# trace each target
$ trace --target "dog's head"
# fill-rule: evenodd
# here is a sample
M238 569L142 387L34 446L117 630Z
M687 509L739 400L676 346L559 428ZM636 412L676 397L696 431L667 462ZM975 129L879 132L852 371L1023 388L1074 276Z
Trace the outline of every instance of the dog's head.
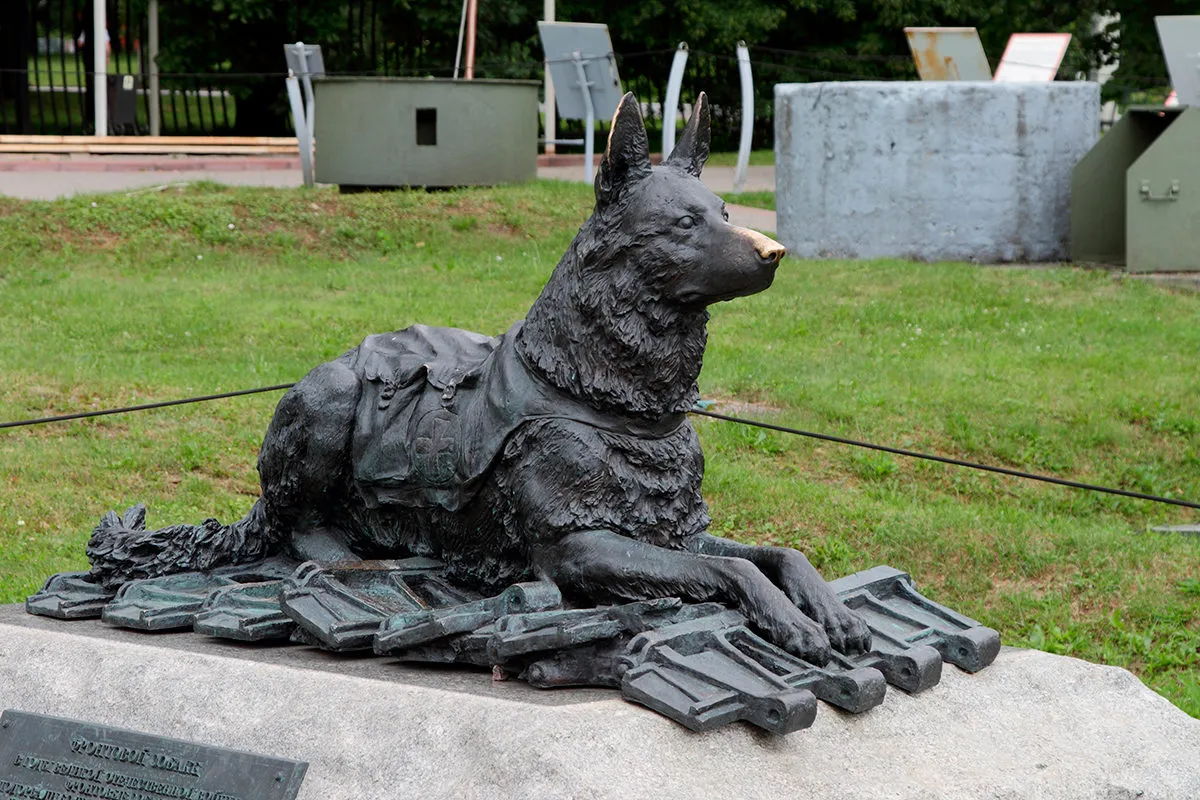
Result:
M622 98L613 119L608 143L595 180L597 214L607 222L608 233L620 249L636 251L635 260L663 299L690 307L702 307L715 302L753 294L769 287L786 248L758 232L729 224L722 199L709 190L698 178L709 154L710 111L706 95L701 93L676 147L662 166L651 167L646 130L637 101L631 92Z

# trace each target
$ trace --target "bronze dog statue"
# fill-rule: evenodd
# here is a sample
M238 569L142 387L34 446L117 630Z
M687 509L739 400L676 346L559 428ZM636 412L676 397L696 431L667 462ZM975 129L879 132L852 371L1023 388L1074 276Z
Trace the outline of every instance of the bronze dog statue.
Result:
M226 526L213 521L146 531L110 515L97 529L88 546L93 581L112 588L133 579L254 562L277 553L322 562L428 555L444 561L453 577L483 591L536 577L555 582L567 598L586 604L674 597L695 602L714 600L736 608L766 638L793 654L824 664L832 647L845 652L865 651L871 635L861 618L842 604L800 551L744 545L705 533L710 518L700 492L704 454L686 414L696 401L710 304L760 292L770 286L785 249L767 236L728 224L723 202L698 180L708 153L709 106L703 94L674 151L662 166L652 168L642 115L632 94L621 100L595 182L596 206L525 318L496 339L453 329L421 327L370 337L342 357L314 369L283 397L265 436L258 463L263 494L244 519Z

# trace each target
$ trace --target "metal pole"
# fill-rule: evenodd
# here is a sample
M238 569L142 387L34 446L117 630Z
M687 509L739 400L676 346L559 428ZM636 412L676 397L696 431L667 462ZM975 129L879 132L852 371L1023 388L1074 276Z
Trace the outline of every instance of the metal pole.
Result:
M739 41L737 48L737 57L741 81L742 101L742 128L733 188L733 192L742 192L745 184L751 145L754 120L754 108L753 89L749 51L744 41Z
M465 79L470 80L474 79L475 48L476 40L477 0L468 0L466 39L466 52Z
M91 34L93 41L93 78L94 106L94 134L100 138L108 135L107 93L107 45L106 4L105 0L93 0L93 29Z
M463 0L458 39L456 50L456 56L453 75L453 79L457 80L458 78L463 46L464 33L467 17L467 11L469 0Z
M299 81L294 72L290 69L286 81L287 93L294 122L298 143L304 184L310 187L314 185L312 166L312 148L305 116Z
M581 89L586 112L585 149L585 180L590 184L593 180L594 158L594 124L595 120L593 103L590 94L590 88L591 84L587 79L584 66L586 62L582 59L580 51L574 51L573 59L579 85Z
M552 140L556 138L557 121L556 116L556 100L549 67L547 62L544 79L544 137L547 141L545 145L545 154L550 155L556 154L556 145ZM548 22L556 21L556 0L544 0L544 20Z
M300 78L304 92L305 106L304 115L310 148L314 141L314 95L307 58L307 52L303 42L296 42L301 69Z
M161 136L160 82L157 61L159 50L159 33L158 0L149 0L148 13L148 47L149 97L150 132L152 136Z
M674 148L676 131L676 114L684 71L688 56L688 46L686 42L680 42L674 55L671 69L669 75L663 109L663 132L662 155L663 160L669 157Z

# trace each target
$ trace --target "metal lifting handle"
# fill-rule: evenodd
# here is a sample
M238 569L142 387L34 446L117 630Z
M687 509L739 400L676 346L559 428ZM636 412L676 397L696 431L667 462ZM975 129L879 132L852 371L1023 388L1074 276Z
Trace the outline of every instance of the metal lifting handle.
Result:
M1181 189L1181 185L1180 180L1172 180L1166 193L1165 194L1156 196L1152 192L1150 181L1146 180L1142 180L1139 192L1141 200L1145 202L1172 202L1178 200Z
M664 161L669 157L675 146L676 124L676 117L682 80L688 56L688 46L686 42L680 42L675 52L671 69L668 80L662 113L663 117L662 157Z

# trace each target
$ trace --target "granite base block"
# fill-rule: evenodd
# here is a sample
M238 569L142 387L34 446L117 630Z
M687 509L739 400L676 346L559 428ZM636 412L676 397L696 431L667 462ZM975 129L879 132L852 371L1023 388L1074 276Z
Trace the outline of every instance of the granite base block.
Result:
M1125 671L1038 652L1005 648L992 666L973 676L947 665L941 683L916 697L890 688L887 702L859 716L822 705L813 728L778 738L741 724L697 735L604 689L538 691L518 682L493 682L490 674L453 669L419 669L383 658L335 655L304 647L270 648L200 637L112 629L95 622L67 623L26 615L20 606L0 606L0 707L98 722L176 738L309 762L300 800L427 798L783 798L1026 798L1167 799L1200 797L1200 721L1186 715Z

